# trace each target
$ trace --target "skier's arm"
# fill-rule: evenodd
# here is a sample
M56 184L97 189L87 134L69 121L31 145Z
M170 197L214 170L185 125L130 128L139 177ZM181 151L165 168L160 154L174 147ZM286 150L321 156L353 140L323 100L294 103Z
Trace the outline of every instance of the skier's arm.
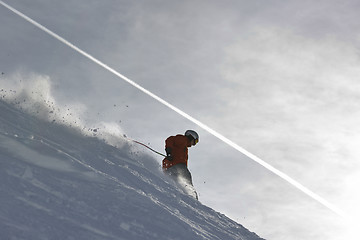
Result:
M170 138L166 139L165 144L166 158L167 159L170 161L174 160L173 159L172 153L172 149L174 145L174 137L168 137Z
M170 147L166 147L165 149L166 153L166 159L168 159L170 161L174 160L173 159L172 153L172 149Z

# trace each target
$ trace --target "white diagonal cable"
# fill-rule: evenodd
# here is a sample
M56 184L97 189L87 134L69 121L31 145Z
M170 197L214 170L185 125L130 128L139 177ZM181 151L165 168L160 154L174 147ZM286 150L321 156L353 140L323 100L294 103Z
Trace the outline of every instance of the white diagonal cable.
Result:
M298 182L286 174L272 166L253 154L238 145L234 142L224 136L198 120L164 100L141 86L115 70L89 54L71 43L34 20L0 0L0 4L6 8L19 16L42 30L76 51L112 73L148 95L192 122L219 139L248 157L259 164L283 179L323 205L335 213L345 218L346 216L344 212L340 209L315 193Z

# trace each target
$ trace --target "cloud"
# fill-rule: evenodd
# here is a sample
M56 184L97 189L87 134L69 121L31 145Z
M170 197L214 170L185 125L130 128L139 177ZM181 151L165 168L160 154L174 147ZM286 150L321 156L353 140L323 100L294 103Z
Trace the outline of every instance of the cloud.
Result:
M357 55L355 46L332 37L325 37L321 39L308 38L288 29L269 27L257 27L248 34L252 37L242 37L234 44L228 47L227 54L222 67L222 72L228 88L221 89L218 94L220 99L232 99L223 103L225 107L218 111L223 111L222 129L227 132L231 132L232 139L238 139L238 143L284 171L308 187L341 207L345 207L345 196L350 193L354 194L355 189L350 190L345 187L347 183L343 176L355 176L360 168L357 160L359 151L356 145L360 140L360 128L358 124L360 116L358 112L360 96L360 83L358 79L360 72L360 60Z

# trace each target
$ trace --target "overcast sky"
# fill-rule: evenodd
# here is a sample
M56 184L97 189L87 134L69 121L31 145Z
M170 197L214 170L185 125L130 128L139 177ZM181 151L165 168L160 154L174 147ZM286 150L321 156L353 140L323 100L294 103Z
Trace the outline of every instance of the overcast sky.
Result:
M201 121L298 181L319 195L354 217L359 216L360 187L359 144L360 140L360 85L359 32L360 28L359 5L358 1L204 1L135 1L115 0L99 1L11 0L6 2L17 9L162 98ZM0 89L21 87L20 82L28 88L42 86L60 106L71 106L88 126L98 127L103 122L115 124L129 137L148 143L157 150L163 151L165 138L192 128L200 133L200 143L190 150L189 168L200 196L200 201L225 214L267 239L356 239L356 233L346 228L346 223L334 213L261 166L154 100L4 8L0 5L0 73ZM159 163L163 159L154 155Z

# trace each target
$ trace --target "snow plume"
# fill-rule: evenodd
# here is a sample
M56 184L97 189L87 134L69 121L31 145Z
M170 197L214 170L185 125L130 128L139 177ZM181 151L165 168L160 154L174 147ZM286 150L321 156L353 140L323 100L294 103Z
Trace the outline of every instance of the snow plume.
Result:
M32 73L28 73L16 72L9 77L1 80L1 85L2 99L9 103L10 103L23 110L44 120L70 125L78 126L82 126L80 116L86 109L84 105L78 103L61 106L57 103L51 92L51 80L49 76Z
M87 136L97 137L103 140L107 143L114 146L121 147L124 141L124 132L118 124L113 122L104 122L90 123L85 119L85 115L87 108L84 104L76 102L72 102L64 104L58 103L52 93L52 82L50 76L33 73L26 73L19 71L4 78L0 78L0 98L20 109L41 119L54 123L68 126L77 130Z

